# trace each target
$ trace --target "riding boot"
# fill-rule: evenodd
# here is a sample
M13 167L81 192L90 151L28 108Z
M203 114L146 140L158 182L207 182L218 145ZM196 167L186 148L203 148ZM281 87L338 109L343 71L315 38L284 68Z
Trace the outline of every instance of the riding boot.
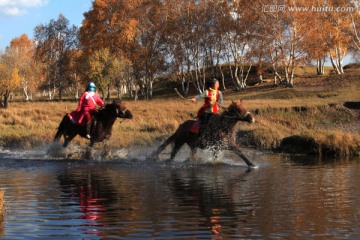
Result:
M208 118L208 113L205 112L200 118L200 129L199 134L200 136L203 132L208 121L209 117Z
M87 124L86 127L86 138L89 139L91 138L90 134L91 130L91 122Z
M209 113L205 112L200 118L200 128L199 135L201 135L203 131L204 131L209 120L212 115L213 114Z

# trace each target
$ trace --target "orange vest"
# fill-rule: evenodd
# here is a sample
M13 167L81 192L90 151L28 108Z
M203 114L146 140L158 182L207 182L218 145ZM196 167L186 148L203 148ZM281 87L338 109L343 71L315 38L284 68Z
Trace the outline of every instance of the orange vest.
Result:
M206 90L206 96L208 97L205 97L203 106L199 109L197 116L197 118L201 118L201 116L205 113L207 109L210 109L211 113L216 114L218 111L218 107L216 103L218 101L219 97L219 91L210 88L210 90Z

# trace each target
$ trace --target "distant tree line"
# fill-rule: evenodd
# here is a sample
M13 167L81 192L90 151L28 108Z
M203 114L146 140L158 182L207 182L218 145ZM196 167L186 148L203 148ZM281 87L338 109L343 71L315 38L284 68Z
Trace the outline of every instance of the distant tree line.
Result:
M270 69L274 84L284 83L289 86L294 86L294 71L297 66L316 62L317 74L324 75L324 63L329 59L336 74L343 74L343 61L345 56L349 54L357 55L360 50L360 40L359 36L360 18L355 1L340 0L314 1L300 0L294 1L286 0L282 1L262 0L122 0L113 1L94 0L90 10L85 13L81 27L74 26L62 15L46 24L37 25L34 30L34 39L30 39L25 35L13 39L10 44L0 55L0 94L2 107L7 107L7 103L12 93L22 94L25 100L30 100L37 96L62 99L64 95L77 97L86 82L92 81L99 86L106 98L110 98L110 93L116 91L119 98L126 93L132 98L142 97L146 99L153 98L153 82L161 76L169 76L178 80L182 87L182 94L187 95L191 87L200 93L204 90L206 78L219 77L223 87L238 90L246 88L250 70L255 68L259 82L263 81L265 71ZM225 85L225 71L230 78Z

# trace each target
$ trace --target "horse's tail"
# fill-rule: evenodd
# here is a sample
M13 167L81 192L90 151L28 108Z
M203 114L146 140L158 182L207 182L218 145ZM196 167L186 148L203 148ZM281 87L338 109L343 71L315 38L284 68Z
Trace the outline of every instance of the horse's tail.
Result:
M65 126L65 122L67 117L67 113L63 118L60 124L59 125L58 129L54 137L54 141L53 139L54 142L58 142L63 134L64 134Z
M158 147L156 151L155 151L151 154L150 158L154 160L157 160L160 154L167 146L168 145L172 143L175 139L175 134L172 135L163 143Z

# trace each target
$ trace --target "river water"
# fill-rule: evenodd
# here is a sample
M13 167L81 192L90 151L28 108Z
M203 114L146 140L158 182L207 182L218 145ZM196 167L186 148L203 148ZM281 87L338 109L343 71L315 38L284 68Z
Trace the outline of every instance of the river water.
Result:
M96 160L49 158L37 153L0 151L0 188L5 191L4 205L6 212L0 223L0 238L7 239L208 239L360 239L360 162L358 158L343 160L321 160L303 156L294 156L263 153L247 150L248 157L258 164L258 168L249 171L243 162L236 162L231 155L223 154L221 160L214 163L210 161L191 164L178 161L171 165L150 163L144 160L128 159Z

